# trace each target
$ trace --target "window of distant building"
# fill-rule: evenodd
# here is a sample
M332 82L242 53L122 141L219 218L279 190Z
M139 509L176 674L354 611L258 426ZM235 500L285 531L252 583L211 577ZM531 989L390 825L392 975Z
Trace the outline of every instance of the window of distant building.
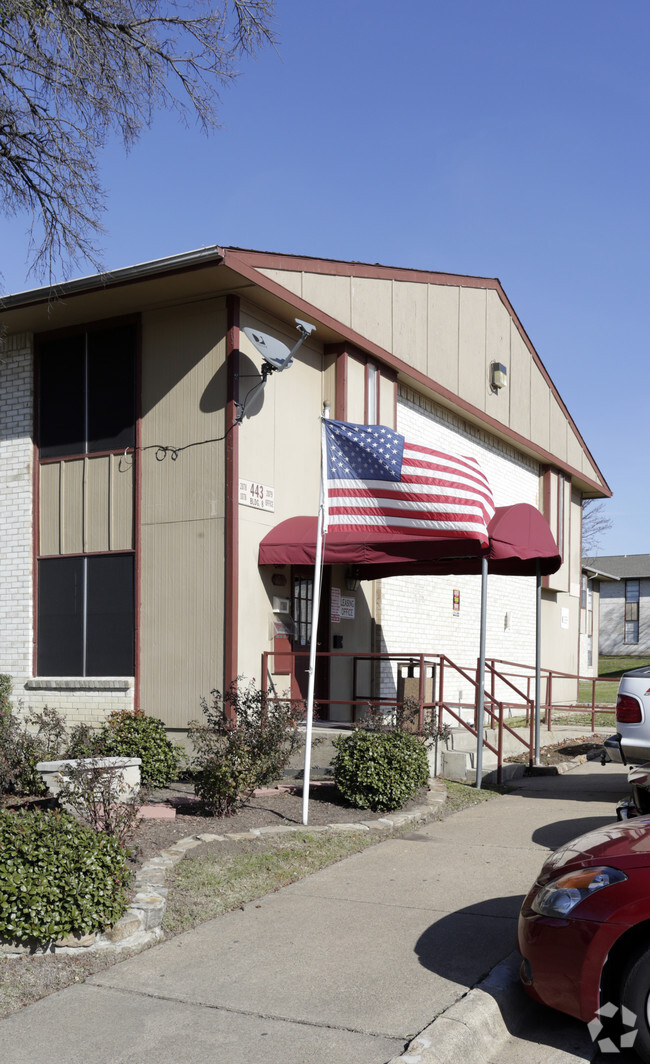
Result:
M624 643L634 644L639 642L639 611L640 583L638 579L629 579L625 581L625 622Z

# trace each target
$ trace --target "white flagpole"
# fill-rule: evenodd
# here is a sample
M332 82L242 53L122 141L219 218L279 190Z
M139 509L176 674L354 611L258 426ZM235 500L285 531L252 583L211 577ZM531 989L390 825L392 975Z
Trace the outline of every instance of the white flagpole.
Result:
M326 458L325 417L321 423L321 475L320 498L318 514L317 537L313 585L311 632L308 677L308 689L306 713L305 755L304 762L302 811L302 825L308 825L308 814L312 735L313 711L316 665L317 634L320 602L323 540L326 530L325 512L326 508L325 472Z

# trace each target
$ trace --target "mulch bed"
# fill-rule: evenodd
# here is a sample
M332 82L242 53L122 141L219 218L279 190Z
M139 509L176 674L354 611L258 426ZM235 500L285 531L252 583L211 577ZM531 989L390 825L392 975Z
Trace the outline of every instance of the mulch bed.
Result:
M540 750L540 762L544 765L556 765L585 755L588 759L597 759L603 748L603 737L592 733L592 735L570 738L551 746L545 747ZM527 754L505 758L506 762L527 764L529 759Z
M150 797L152 802L163 802L175 808L176 814L174 820L152 819L140 820L133 838L129 845L138 863L154 856L180 838L205 833L224 835L250 831L252 829L271 826L285 826L302 827L302 793L278 789L252 797L232 815L224 818L207 816L199 800L195 798L191 784L178 783L165 790L154 791ZM389 814L364 810L351 806L341 798L333 784L311 788L308 816L309 826L322 826L331 823L346 823L375 820ZM418 795L399 810L401 814L422 804L422 795Z
M175 809L175 819L140 819L128 845L134 864L138 864L158 854L179 839L205 833L225 835L247 832L253 829L272 826L302 827L302 793L300 788L285 789L281 787L269 789L250 798L230 816L219 818L207 814L200 800L194 796L192 783L177 782L167 788L150 791L145 799L148 804L160 804ZM332 823L346 823L375 820L390 814L359 809L350 805L341 798L333 783L323 783L311 787L308 816L309 826L322 826ZM52 799L27 798L5 799L3 807L18 810L25 808L53 808L56 804ZM423 797L421 793L400 809L400 813L409 811L422 804Z

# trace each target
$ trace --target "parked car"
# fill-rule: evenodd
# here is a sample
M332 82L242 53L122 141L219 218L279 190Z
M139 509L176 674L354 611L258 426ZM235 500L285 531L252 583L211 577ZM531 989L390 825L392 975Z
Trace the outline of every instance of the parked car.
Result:
M650 667L646 666L623 673L619 684L616 709L617 733L604 741L604 759L628 765L634 811L640 813L650 813Z
M528 993L538 1001L587 1022L596 1041L609 1036L616 1050L631 1044L644 1061L650 1062L650 815L624 820L581 836L554 852L547 860L521 908L518 931L519 948L522 955L521 980ZM598 1017L596 1010L607 1005Z

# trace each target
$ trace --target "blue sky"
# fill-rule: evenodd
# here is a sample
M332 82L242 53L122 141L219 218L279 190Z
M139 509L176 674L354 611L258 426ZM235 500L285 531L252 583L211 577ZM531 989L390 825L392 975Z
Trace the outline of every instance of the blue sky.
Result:
M118 144L108 144L101 167L108 196L102 261L110 269L215 243L286 252L498 277L615 495L605 509L614 524L601 543L601 554L650 553L650 515L646 447L650 382L647 315L649 255L650 6L641 0L523 3L519 0L404 0L400 4L386 0L277 0L278 47L243 65L241 79L222 93L221 128L209 140L163 113L127 157ZM27 218L0 219L0 269L8 292L35 286L25 264Z

